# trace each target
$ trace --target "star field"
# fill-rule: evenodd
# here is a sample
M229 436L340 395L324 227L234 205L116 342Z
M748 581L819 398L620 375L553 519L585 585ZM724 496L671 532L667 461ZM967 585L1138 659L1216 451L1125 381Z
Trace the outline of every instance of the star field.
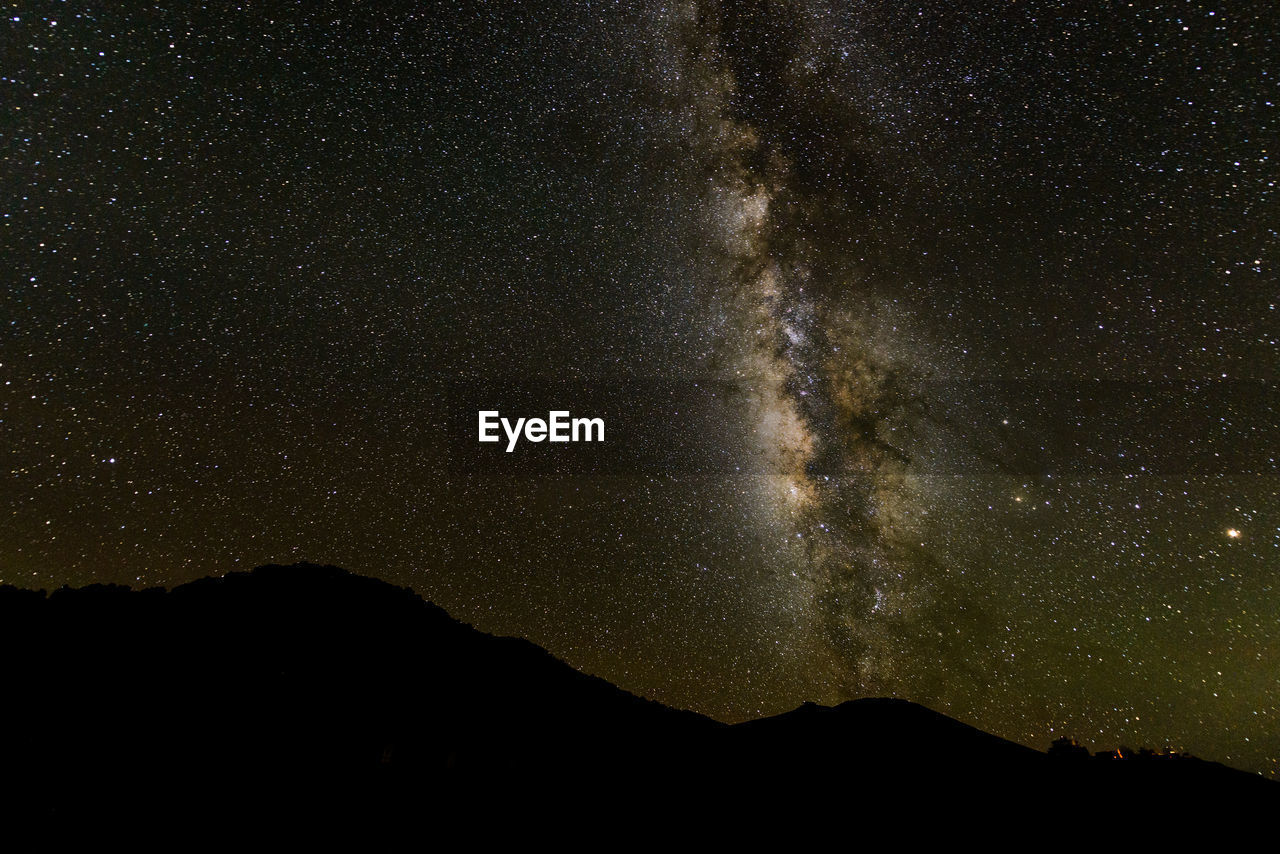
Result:
M1094 747L1169 746L1274 776L1280 769L1280 538L1277 278L1277 16L1265 2L1133 2L1086 9L1043 2L580 2L204 5L138 9L50 1L6 6L0 236L9 279L0 300L0 432L4 437L0 582L35 588L106 582L162 586L269 562L319 561L407 585L483 630L526 636L579 667L653 698L731 721L860 696L900 695L1036 748L1068 734ZM512 454L474 441L477 409L531 416L557 408L606 418L604 445L523 446Z

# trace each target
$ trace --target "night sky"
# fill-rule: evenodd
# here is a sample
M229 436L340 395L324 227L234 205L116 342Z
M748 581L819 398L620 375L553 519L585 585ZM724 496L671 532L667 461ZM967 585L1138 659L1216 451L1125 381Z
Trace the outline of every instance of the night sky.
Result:
M1093 747L1173 747L1268 775L1280 772L1280 523L1277 272L1280 19L1272 2L592 2L388 3L7 3L0 54L4 290L0 298L0 582L41 589L98 582L164 586L269 562L326 562L408 586L485 631L520 635L629 690L730 721L862 696L899 695L1039 749L1068 734ZM606 419L605 443L503 446L476 442L476 410L543 417L553 408Z

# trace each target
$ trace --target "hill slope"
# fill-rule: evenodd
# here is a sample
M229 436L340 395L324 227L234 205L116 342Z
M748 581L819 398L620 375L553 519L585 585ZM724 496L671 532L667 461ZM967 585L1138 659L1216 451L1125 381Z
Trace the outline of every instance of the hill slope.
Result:
M1214 764L1195 761L1102 762L1054 759L901 700L862 700L831 708L807 704L787 714L733 726L639 698L570 667L531 643L477 632L407 590L332 568L298 564L202 580L168 591L96 586L45 594L0 587L0 638L7 652L3 774L23 792L8 804L15 814L55 824L90 816L122 818L142 803L153 811L195 819L235 817L248 810L313 814L323 806L350 815L428 815L447 823L478 803L575 803L646 799L701 808L779 799L1003 803L1014 797L1036 803L1106 803L1113 799L1275 798L1280 786Z

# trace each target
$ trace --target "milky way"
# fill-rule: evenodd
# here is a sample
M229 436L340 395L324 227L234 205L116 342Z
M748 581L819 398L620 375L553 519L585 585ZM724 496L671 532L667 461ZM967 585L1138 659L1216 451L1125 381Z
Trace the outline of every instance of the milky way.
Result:
M844 138L823 175L804 174L778 136L803 134L785 106L756 108L755 97L804 100L812 61L800 52L765 70L782 91L755 92L735 75L721 38L741 38L747 74L764 49L800 49L801 33L782 31L778 21L741 20L735 33L714 4L690 5L674 15L677 88L668 94L683 109L692 149L703 159L707 174L706 221L717 263L716 307L724 380L744 402L744 416L752 427L751 464L759 478L762 513L801 542L796 561L806 609L818 615L834 681L849 697L903 691L897 672L906 636L921 631L941 567L923 546L916 516L925 512L929 462L913 452L916 434L930 426L919 380L929 374L931 353L913 349L921 339L904 328L911 318L897 317L891 326L893 304L865 282L851 251L865 235L872 211L849 211L842 201L847 173L859 166L851 160L876 157L868 141ZM762 128L752 121L761 112L779 126Z

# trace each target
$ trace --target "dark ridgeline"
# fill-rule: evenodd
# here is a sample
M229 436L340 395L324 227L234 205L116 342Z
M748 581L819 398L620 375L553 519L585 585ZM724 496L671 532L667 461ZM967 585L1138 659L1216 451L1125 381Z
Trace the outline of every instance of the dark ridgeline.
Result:
M642 808L715 816L735 807L798 805L968 806L1007 816L1011 801L1043 817L1098 809L1158 821L1176 803L1280 801L1280 785L1206 761L1101 761L1081 751L1058 750L1053 757L993 736L914 704L897 700L861 700L830 708L808 704L783 715L733 726L635 697L600 679L579 673L532 643L477 632L411 592L329 566L267 567L165 590L98 586L41 593L0 587L0 638L5 649L3 775L18 794L4 802L9 821L50 834L84 826L126 829L135 823L224 828L248 820L355 828L371 834L467 824L515 806L535 806L547 820L582 821ZM820 811L805 820L839 823L842 812Z

